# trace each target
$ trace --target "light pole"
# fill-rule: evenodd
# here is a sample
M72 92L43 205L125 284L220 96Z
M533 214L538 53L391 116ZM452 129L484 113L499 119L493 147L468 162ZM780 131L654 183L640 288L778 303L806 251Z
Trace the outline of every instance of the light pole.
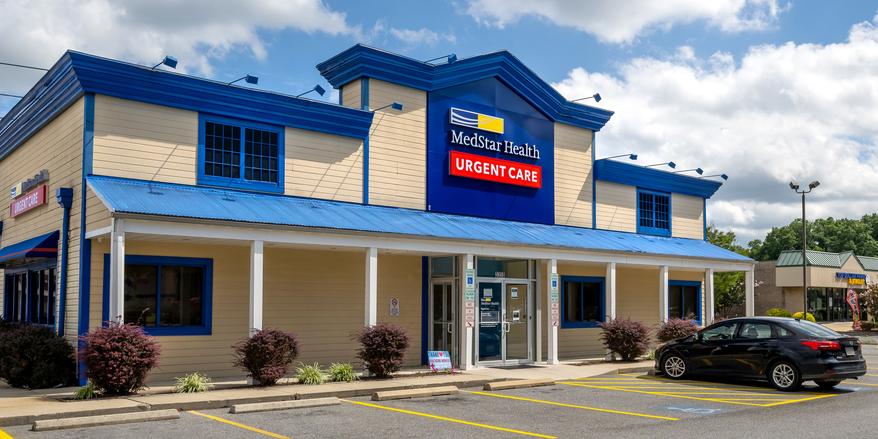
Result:
M802 267L803 290L804 302L802 319L807 320L808 309L807 284L807 257L806 253L807 249L807 229L806 222L805 199L805 195L809 193L815 188L819 186L820 182L815 180L810 183L807 190L799 190L800 186L794 182L790 182L789 187L798 194L801 194L802 206L802 236L803 238L802 253L803 262Z

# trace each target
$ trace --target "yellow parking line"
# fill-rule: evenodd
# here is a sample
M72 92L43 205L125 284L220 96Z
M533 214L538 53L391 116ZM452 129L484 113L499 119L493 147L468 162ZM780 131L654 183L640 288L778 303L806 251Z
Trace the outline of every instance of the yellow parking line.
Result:
M274 433L254 427L243 424L219 417L191 410L187 412L189 413L209 419L230 425L253 432L277 439L289 439L289 437Z
M865 376L874 377L878 377L878 374L868 374Z
M2 429L0 429L0 439L13 439L13 437Z
M570 404L552 401L536 399L502 394L474 391L464 391L467 393L478 395L488 396L537 403L584 410L623 415L663 420L677 421L680 418L677 418L639 413L600 408Z
M637 390L633 389L620 389L612 387L602 386L594 386L580 383L568 382L558 382L557 384L606 390L611 390L634 393L647 394L647 395L660 396L705 401L718 402L722 403L724 400L713 398L706 398L681 395L668 394L661 392ZM728 404L733 404L753 406L759 406L758 404L754 404L739 402L728 402Z
M764 405L764 407L771 407L788 404L803 402L820 399L838 396L834 394L828 394L826 395L819 395L811 397L798 399L794 399L786 401L769 404Z
M739 392L678 392L659 392L661 393L672 394L691 395L712 395L753 396L780 397L787 399L784 395L778 394L765 394L761 393Z
M386 406L358 401L346 400L342 399L342 401L353 404L401 413L429 418L432 419L455 423L483 428L492 430L505 432L528 436L551 439L555 439L556 436L547 435L519 430L512 429L458 419L425 413Z
M861 386L859 385L867 386L878 387L878 384L864 383L856 382L858 383L847 383L848 385Z

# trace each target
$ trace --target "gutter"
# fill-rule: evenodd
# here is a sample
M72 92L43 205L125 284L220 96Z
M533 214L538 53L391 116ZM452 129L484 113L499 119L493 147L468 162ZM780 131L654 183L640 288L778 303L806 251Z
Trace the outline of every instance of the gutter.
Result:
M66 297L67 287L69 230L70 226L70 210L72 205L73 193L73 188L60 188L56 190L56 199L58 203L63 209L63 217L61 235L61 252L59 298L59 311L57 315L56 323L57 327L56 331L59 336L63 336L65 327L64 319L66 312Z

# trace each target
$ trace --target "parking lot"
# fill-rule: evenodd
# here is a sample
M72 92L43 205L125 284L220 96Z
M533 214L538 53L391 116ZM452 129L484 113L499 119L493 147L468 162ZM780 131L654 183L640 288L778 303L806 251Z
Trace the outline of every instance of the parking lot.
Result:
M465 388L457 395L420 399L374 402L366 398L345 399L339 406L246 414L229 414L227 409L183 412L180 420L109 426L41 433L30 432L27 427L10 427L5 430L15 438L123 438L127 437L178 438L222 437L226 438L291 437L422 437L440 434L452 437L516 436L549 438L558 437L656 437L703 432L714 437L764 437L770 432L792 432L797 437L817 437L827 433L873 433L876 426L875 408L878 403L878 371L874 369L860 380L845 382L834 391L822 391L812 384L797 392L779 392L762 383L690 379L678 381L643 374L607 375L560 382L553 386L490 392ZM866 346L863 350L871 364L878 364L878 346Z

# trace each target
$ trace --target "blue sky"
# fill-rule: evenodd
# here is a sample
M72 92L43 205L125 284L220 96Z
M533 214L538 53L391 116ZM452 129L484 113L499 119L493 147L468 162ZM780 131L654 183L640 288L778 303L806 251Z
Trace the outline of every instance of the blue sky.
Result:
M68 48L143 64L155 62L167 53L179 58L178 71L227 81L248 73L260 76L259 88L295 94L319 84L329 89L314 65L359 42L424 60L455 52L460 58L501 49L509 50L570 99L601 92L601 106L617 112L598 136L597 156L629 152L641 154L641 163L673 160L685 167L702 167L712 173L726 172L731 178L709 204L708 221L738 234L741 242L761 236L772 226L785 224L798 215L797 199L789 195L788 181L820 179L824 184L813 194L811 212L817 216L856 217L878 210L878 197L863 188L878 186L878 61L878 3L865 1L705 0L462 0L409 2L336 0L79 0L61 3L50 0L0 0L0 61L49 66ZM41 73L0 66L0 93L24 94ZM0 115L17 101L0 97Z

